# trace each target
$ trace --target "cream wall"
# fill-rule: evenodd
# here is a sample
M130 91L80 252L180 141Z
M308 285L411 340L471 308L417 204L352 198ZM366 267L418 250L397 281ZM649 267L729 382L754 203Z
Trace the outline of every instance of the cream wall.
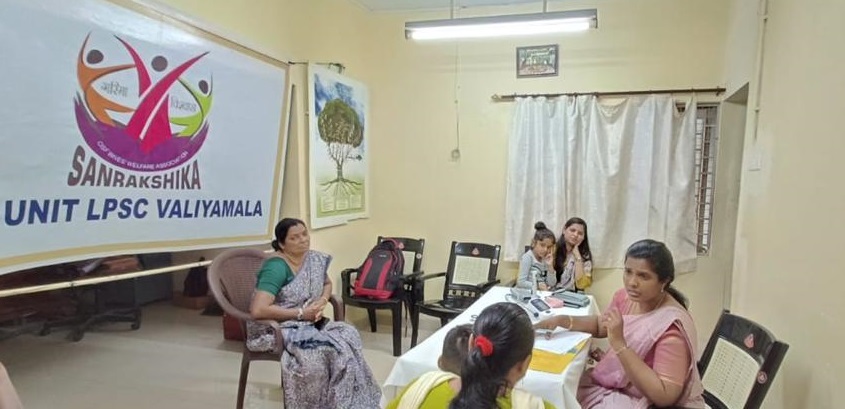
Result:
M369 20L366 11L350 2L339 0L229 0L225 1L191 0L163 0L165 4L215 29L228 38L245 43L283 61L339 62L347 66L345 74L372 85L378 80L370 68L369 52L372 42L365 29ZM308 124L306 114L307 85L306 68L301 65L293 65L291 79L296 88L294 118L287 157L282 206L282 215L308 220L307 143ZM339 271L343 268L359 264L363 254L374 244L377 232L375 218L353 222L342 227L312 231L312 246L330 252L334 257L331 273L334 280L336 294L340 282ZM212 257L220 251L182 252L175 256L177 262L193 261L201 255ZM176 288L181 288L184 274L177 274L174 279Z
M504 232L504 203L508 137L512 104L490 102L491 94L571 91L630 90L666 88L712 87L723 84L724 45L729 3L725 1L697 1L647 0L634 2L628 1L565 2L566 8L595 7L599 10L599 30L578 34L541 38L426 43L405 40L402 34L404 21L449 17L447 12L416 14L378 14L373 17L373 30L378 42L375 70L379 79L373 86L373 134L377 140L374 149L375 188L396 191L374 201L374 218L381 231L427 238L426 270L437 271L445 268L450 240L460 240L502 243ZM717 196L723 199L717 209L713 255L701 260L699 271L678 277L678 286L692 298L692 310L704 338L711 331L724 304L723 291L731 267L738 179L725 173L737 169L740 157L735 148L741 146L742 121L734 115L729 122L738 127L731 136L726 134L720 154ZM515 79L515 46L560 43L561 76L545 79ZM593 291L603 306L622 284L617 271L597 271ZM461 16L537 11L537 6L461 10ZM460 161L451 161L450 152L456 145L456 110L460 117ZM506 263L500 276L508 278L515 273L515 263ZM439 286L428 290L429 297L438 296Z
M503 243L503 229L507 139L512 104L490 102L492 93L584 91L711 87L724 84L725 34L728 29L729 0L700 0L680 2L672 0L610 0L566 2L566 8L597 7L600 15L599 31L545 38L423 43L408 41L402 36L404 21L448 17L448 12L401 14L370 14L344 0L280 1L235 1L165 0L168 4L213 24L284 59L341 62L348 66L347 74L368 83L371 91L371 141L372 218L313 232L315 246L336 256L332 272L337 284L340 268L358 264L378 234L424 237L428 241L424 266L428 272L445 270L450 240ZM698 271L678 277L678 286L690 296L702 339L710 332L725 301L722 295L733 260L732 247L738 181L729 174L739 160L736 143L744 115L724 113L716 197L724 198L716 209L713 254L701 260ZM304 68L294 67L293 83L299 87L285 189L284 214L307 217L307 167ZM515 79L515 46L560 43L561 76L543 79ZM621 285L617 271L596 271L593 291L603 306ZM463 16L537 11L535 6L460 10ZM459 120L461 160L453 161L449 153L457 146ZM515 264L503 263L501 277L508 278L515 273ZM430 285L428 295L434 298L441 289ZM179 255L187 261L197 254ZM562 4L552 3L552 10L561 9Z
M759 0L731 0L728 21L728 40L725 45L725 81L728 95L734 94L736 90L747 84L755 73L759 38L759 31L758 16Z
M845 261L839 238L844 226L842 212L845 202L840 176L845 168L837 152L845 147L840 119L842 107L839 91L845 89L841 68L845 60L845 51L841 43L845 33L841 18L845 13L845 3L838 1L808 0L770 0L765 41L759 124L755 127L749 110L749 131L746 135L734 269L732 304L734 310L762 323L791 346L780 372L766 401L766 408L839 408L845 400L845 392L840 385L845 364L839 352L845 343L845 325L840 315L845 308L841 290L845 281L840 270ZM732 32L728 40L728 55L740 56L755 52L755 48L741 48L747 29ZM737 27L755 25L754 16L741 13L744 0L736 0L734 16L743 21ZM746 63L729 58L727 62L728 72L741 72ZM755 106L754 76L749 74L752 85L749 107Z
M348 74L370 84L372 95L373 218L314 233L315 245L336 255L334 274L343 266L356 264L378 233L426 237L428 244L426 265L429 272L445 268L449 240L503 241L504 183L510 105L489 103L490 94L516 92L581 91L727 85L730 94L751 82L747 121L742 103L723 105L713 255L701 261L697 272L678 277L678 285L692 298L692 309L701 333L708 334L722 305L730 304L734 311L762 322L792 346L766 402L766 408L833 408L845 398L836 384L845 368L838 352L845 343L845 329L839 314L845 306L838 292L844 281L835 269L845 261L836 239L842 228L843 191L836 175L844 170L834 152L845 147L836 119L842 106L835 91L845 86L841 70L845 55L840 43L845 33L840 21L845 5L831 0L771 0L762 79L759 124L754 121L757 27L756 0L665 0L566 2L566 7L597 6L600 14L600 29L590 33L551 38L425 44L403 40L402 24L406 19L445 18L447 13L370 15L343 0L234 1L166 0L174 6L263 47L281 58L344 62ZM304 86L299 94L285 196L285 214L306 215ZM515 45L560 43L562 76L548 79L515 80L513 72ZM597 271L594 291L603 304L619 285L618 274ZM456 145L456 110L460 115L461 161L450 161L450 152ZM461 11L462 15L527 11L528 7ZM737 232L734 236L732 202L740 200ZM722 298L732 265L731 303ZM304 70L295 68L293 83L304 85ZM735 176L742 151L741 192ZM747 122L745 140L738 136Z

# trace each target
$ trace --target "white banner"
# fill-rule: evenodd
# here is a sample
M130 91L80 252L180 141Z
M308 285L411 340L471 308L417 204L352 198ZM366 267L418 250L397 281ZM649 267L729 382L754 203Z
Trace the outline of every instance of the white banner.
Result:
M3 56L0 94L5 99L0 114L0 274L28 267L105 255L246 245L269 241L277 217L281 191L287 112L288 66L181 23L157 18L145 9L131 10L103 0L3 0L0 4L0 52Z

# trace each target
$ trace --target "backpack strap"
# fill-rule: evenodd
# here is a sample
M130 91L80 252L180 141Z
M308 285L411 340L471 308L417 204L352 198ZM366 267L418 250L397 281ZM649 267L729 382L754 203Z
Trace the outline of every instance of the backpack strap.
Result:
M399 245L398 241L390 238L383 238L381 242L379 243L379 247L381 247L390 250L397 250L399 249Z

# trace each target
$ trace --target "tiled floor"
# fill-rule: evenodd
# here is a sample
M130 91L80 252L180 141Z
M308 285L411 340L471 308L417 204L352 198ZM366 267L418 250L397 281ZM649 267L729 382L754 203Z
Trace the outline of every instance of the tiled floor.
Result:
M5 364L27 409L156 408L195 409L231 409L235 405L240 355L239 343L222 340L221 317L202 316L196 311L176 308L166 302L145 307L142 325L138 331L130 331L128 323L107 324L88 334L79 342L68 342L66 330L43 337L27 335L0 342L0 361ZM251 368L245 408L282 408L279 363L255 362ZM371 333L359 325L365 348L364 354L379 384L385 380L395 360L392 354L390 327L383 324L377 333ZM411 339L406 336L403 340L403 351L407 351ZM434 322L422 324L424 328L433 328ZM421 331L422 341L431 331ZM386 325L390 319L381 319Z

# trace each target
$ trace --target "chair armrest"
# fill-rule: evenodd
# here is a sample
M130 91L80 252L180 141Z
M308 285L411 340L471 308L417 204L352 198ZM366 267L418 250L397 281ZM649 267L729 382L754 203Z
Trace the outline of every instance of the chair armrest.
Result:
M348 297L352 295L350 291L352 287L352 274L355 273L357 277L358 268L346 268L341 273L342 284L341 286L342 296Z
M478 284L476 287L477 287L479 292L484 293L494 286L498 285L500 282L499 278L495 280L492 280L485 283Z
M343 306L343 302L335 295L331 295L328 302L332 305L334 313L334 320L339 322L345 320L344 310Z
M406 284L411 284L425 274L424 273L423 271L417 271L419 272L415 272L408 274L406 274L401 276L401 280Z
M421 303L424 301L425 289L425 281L434 278L445 277L447 273L443 272L431 274L424 274L420 271L415 277L411 284L410 289L411 293L410 298L411 305Z
M344 279L350 280L351 282L351 275L352 273L356 273L360 270L357 268L348 268L341 271L341 277Z
M276 348L275 350L280 352L284 350L284 341L280 325L277 321L271 320L253 320L255 322L269 326L273 329L276 343ZM244 334L245 338L248 334Z
M445 277L447 273L448 272L439 272L441 273L436 273L432 274L422 275L416 278L416 281L419 282L425 281L431 279L441 277Z

